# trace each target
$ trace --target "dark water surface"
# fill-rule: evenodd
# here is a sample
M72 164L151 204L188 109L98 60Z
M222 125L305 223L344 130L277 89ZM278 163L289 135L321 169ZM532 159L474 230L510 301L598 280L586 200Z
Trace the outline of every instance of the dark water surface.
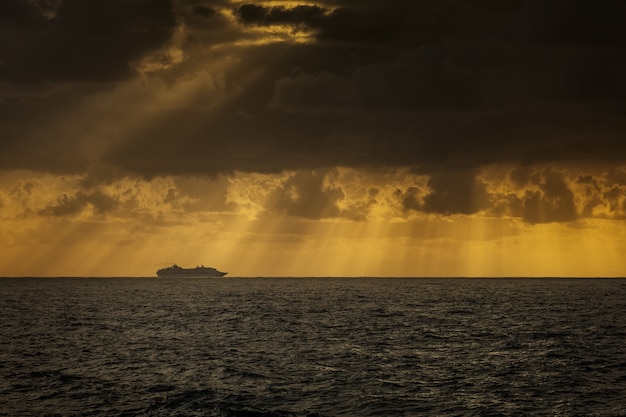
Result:
M626 416L626 280L454 279L201 279L1 279L0 288L0 415L125 416L504 416Z

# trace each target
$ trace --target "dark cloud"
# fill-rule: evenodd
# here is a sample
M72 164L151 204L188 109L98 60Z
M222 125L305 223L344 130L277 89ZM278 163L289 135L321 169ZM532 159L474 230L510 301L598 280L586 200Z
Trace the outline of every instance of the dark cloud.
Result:
M626 150L621 137L626 128L626 119L617 109L617 92L626 92L614 73L611 65L606 65L606 78L599 70L589 79L590 74L568 64L569 58L551 59L551 65L544 65L534 51L529 57L530 63L514 65L519 58L507 57L492 65L479 65L471 70L461 71L446 65L455 53L432 47L423 47L391 62L384 62L357 69L348 77L340 77L332 73L302 74L277 81L270 106L284 112L311 115L323 113L343 114L343 123L353 120L352 132L366 132L380 152L391 142L399 142L394 160L400 164L406 163L407 150L411 149L416 165L448 163L474 165L502 162L530 163L590 159L626 159ZM380 132L367 126L374 116L387 131ZM624 63L616 59L612 64L626 70ZM495 60L487 52L484 59Z
M236 9L236 14L243 23L263 26L280 24L307 28L315 33L316 39L323 42L344 42L375 45L382 44L397 46L413 46L431 42L435 43L445 40L457 38L462 39L475 38L490 30L497 30L500 34L517 16L510 12L519 9L515 2L503 2L499 5L494 4L490 7L474 2L442 1L423 1L400 0L389 3L381 1L343 2L329 2L321 6L300 5L295 7L273 6L265 6L254 3L243 4Z
M7 0L0 3L0 23L4 27L16 26L28 23L29 21L36 20L37 14L34 8L29 6L25 1L19 0Z
M524 34L534 41L552 43L615 45L626 46L626 29L623 24L623 18L626 14L626 6L623 2L616 0L603 0L592 2L581 0L553 0L549 1L533 0L526 0L524 4L522 18Z
M593 175L589 174L579 176L575 183L583 185L584 199L584 204L581 215L588 217L600 217L620 219L626 219L626 169L622 167L618 169L610 169L605 173L601 175Z
M527 191L522 199L523 207L522 217L525 222L532 223L565 222L577 220L578 215L574 198L574 194L565 180L563 173L551 169L547 169L531 179L532 184L540 188L535 191Z
M12 42L1 42L2 60L0 67L0 79L7 81L30 82L71 81L112 81L128 77L134 73L133 67L144 55L156 51L169 40L177 23L171 0L65 0L56 7L42 3L7 0L2 6L11 13L1 21L1 30Z
M615 186L603 192L602 199L597 201L606 202L609 209L611 213L615 213L616 217L624 219L626 212L626 190L621 187Z
M192 10L194 15L199 16L203 18L208 18L216 15L217 11L216 10L206 6L202 5L195 5Z
M339 217L340 211L336 203L345 196L340 187L325 186L326 172L322 171L300 171L290 178L280 187L276 190L272 192L268 199L268 203L269 211L273 214L285 214L290 216L301 217L308 219L318 219Z
M416 187L410 187L404 192L398 190L395 195L400 201L402 208L406 211L417 211L447 215L454 214L473 214L491 207L489 194L484 183L477 177L475 172L465 171L441 171L431 175L427 184L428 192L424 195L424 191Z
M608 186L612 186L616 185L621 186L626 186L626 171L622 169L611 168L608 172L606 181Z
M478 104L476 98L477 93L470 91L470 87L453 74L444 75L447 51L431 45L401 53L393 62L383 62L356 69L348 78L337 76L329 72L322 72L315 74L300 73L295 77L283 78L276 83L274 94L270 105L275 108L295 112L328 111L350 112L368 110L399 110L408 111L441 110L452 110L466 107L469 103Z
M606 0L590 3L579 0L474 0L326 1L293 7L269 6L261 2L234 5L228 1L166 0L33 2L8 0L0 4L0 78L3 83L0 98L0 163L3 167L93 174L90 185L116 176L217 175L221 173L327 169L336 166L364 168L407 167L430 176L431 195L423 198L416 190L399 197L405 209L441 213L476 213L488 205L484 186L476 176L482 166L502 164L531 167L531 173L515 172L510 179L521 188L530 187L526 195L502 197L501 204L530 222L565 221L583 213L572 208L571 185L548 171L538 175L534 167L551 164L617 167L626 162L626 104L626 56L622 2ZM338 192L321 188L318 177L300 178L289 185L317 198L300 200L275 196L276 210L312 218L337 215ZM181 62L163 62L166 69L145 75L141 82L132 82L133 66L146 55L156 55L175 39ZM306 43L289 42L289 36L303 32L311 34ZM606 179L621 187L626 181L617 170ZM355 219L366 215L369 199L353 210ZM106 85L119 99L103 99L101 85ZM210 88L200 88L200 73L211 79ZM282 26L284 31L273 32L271 26Z
M408 187L406 191L396 190L395 196L399 199L402 207L406 211L420 211L424 208L423 197L421 194L421 190L416 187Z
M443 214L472 214L489 207L489 197L484 184L480 180L476 179L475 174L471 172L444 172L432 175L427 184L431 191L431 193L425 196L423 210L429 212L433 212Z
M64 194L60 196L55 204L44 208L40 210L39 214L58 217L65 216L74 216L80 214L86 207L91 206L95 215L103 215L112 211L119 206L119 202L112 197L100 191L95 191L87 193L80 191L73 195Z
M430 176L426 190L416 187L408 187L405 191L397 190L395 196L405 212L422 212L446 215L453 214L472 214L480 212L489 216L518 218L528 224L573 222L582 218L599 218L622 219L626 218L626 185L616 185L614 178L624 174L624 169L613 169L600 174L581 174L573 175L567 169L549 167L519 167L508 170L508 183L501 178L488 178L484 172L450 171L435 173Z
M320 20L324 19L324 16L327 11L318 6L305 5L301 5L291 8L286 8L281 6L267 7L261 6L254 4L244 4L235 10L236 14L240 20L245 23L263 25L290 24L296 25L301 24L305 24L311 26L319 25Z

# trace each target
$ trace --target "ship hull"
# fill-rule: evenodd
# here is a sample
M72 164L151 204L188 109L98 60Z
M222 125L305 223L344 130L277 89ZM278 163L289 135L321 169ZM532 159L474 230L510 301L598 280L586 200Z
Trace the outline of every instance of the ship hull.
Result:
M165 274L161 273L161 274L157 273L157 276L161 278L219 278L223 277L228 273L210 274L169 274L165 273Z

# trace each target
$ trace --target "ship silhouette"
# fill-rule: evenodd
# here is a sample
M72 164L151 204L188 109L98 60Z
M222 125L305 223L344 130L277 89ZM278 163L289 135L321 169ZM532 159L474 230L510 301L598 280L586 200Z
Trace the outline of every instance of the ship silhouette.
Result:
M158 277L177 278L198 278L221 277L225 276L228 272L222 272L213 267L197 266L194 268L183 268L174 263L172 266L157 270L156 274Z

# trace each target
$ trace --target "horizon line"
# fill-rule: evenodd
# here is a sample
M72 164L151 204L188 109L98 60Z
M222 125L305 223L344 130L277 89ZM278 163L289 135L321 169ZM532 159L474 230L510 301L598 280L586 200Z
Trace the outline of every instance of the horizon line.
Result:
M191 279L204 280L254 279L625 279L626 276L520 276L434 276L369 276L365 275L361 276L301 276L289 276L285 275L267 276L239 276L217 277L191 277L185 278L136 275L87 276L75 275L60 275L56 276L34 275L24 275L22 276L0 276L0 279L146 279L169 280L180 280L182 281Z

